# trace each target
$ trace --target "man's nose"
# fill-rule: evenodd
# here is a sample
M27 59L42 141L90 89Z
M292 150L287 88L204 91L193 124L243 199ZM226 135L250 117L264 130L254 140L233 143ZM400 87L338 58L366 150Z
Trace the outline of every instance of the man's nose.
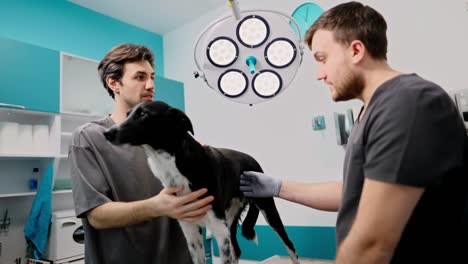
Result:
M154 85L154 80L150 78L149 78L147 82L146 83L145 89L148 90L154 90L155 84Z
M326 76L325 71L319 68L317 70L317 74L316 76L317 80L322 80L326 79Z

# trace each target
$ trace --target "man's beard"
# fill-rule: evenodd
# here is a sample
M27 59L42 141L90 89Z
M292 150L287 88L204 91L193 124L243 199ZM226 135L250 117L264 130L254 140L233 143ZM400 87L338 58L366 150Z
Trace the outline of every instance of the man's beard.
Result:
M351 71L348 71L348 74L344 75L343 80L338 86L335 86L336 96L333 100L337 102L341 101L345 101L358 98L361 94L363 90L365 85L364 78L360 75Z

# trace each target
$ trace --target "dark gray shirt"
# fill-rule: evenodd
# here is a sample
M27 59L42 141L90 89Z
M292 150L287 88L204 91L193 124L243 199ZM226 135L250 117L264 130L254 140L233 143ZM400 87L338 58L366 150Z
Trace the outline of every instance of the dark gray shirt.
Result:
M85 259L88 264L146 263L163 264L190 264L191 260L186 242L179 225L175 220L165 217L160 217L138 224L122 228L115 228L96 230L89 223L86 218L86 212L109 201L129 202L147 199L158 194L163 187L159 181L153 175L147 163L147 157L142 147L112 145L103 137L103 131L115 124L110 117L106 118L83 125L74 132L69 154L73 187L73 194L75 209L77 216L82 218L85 232Z
M386 82L376 90L361 121L356 123L352 130L346 149L344 168L343 197L337 220L337 240L338 246L347 235L355 218L365 178L381 181L424 188L424 192L405 228L391 263L432 263L437 260L445 260L439 263L467 263L446 261L467 255L461 249L458 241L463 223L463 210L467 195L467 175L462 174L463 158L463 147L466 134L464 126L453 102L444 90L437 85L425 80L414 74L401 75Z

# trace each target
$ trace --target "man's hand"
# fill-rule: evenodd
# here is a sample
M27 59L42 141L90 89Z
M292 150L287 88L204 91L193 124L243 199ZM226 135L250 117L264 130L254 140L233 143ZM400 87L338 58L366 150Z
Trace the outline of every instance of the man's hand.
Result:
M158 212L158 215L164 215L179 220L189 222L194 222L202 218L212 207L209 203L213 201L214 197L212 195L199 200L197 199L207 192L206 188L195 191L182 196L176 196L177 193L183 190L183 187L172 188L170 187L163 189L160 193L152 198L155 207Z
M240 191L243 191L244 196L251 197L277 197L280 191L282 183L280 179L274 178L262 173L251 171L246 171L241 175L240 180Z

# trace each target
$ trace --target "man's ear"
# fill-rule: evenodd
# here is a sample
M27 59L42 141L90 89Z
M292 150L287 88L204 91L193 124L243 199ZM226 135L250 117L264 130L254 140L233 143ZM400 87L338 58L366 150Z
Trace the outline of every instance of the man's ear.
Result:
M363 42L359 40L355 40L351 42L350 47L351 57L351 61L355 64L356 64L362 61L367 50Z
M111 77L107 77L106 81L107 85L115 94L119 94L120 92L120 83L119 81L112 78Z

